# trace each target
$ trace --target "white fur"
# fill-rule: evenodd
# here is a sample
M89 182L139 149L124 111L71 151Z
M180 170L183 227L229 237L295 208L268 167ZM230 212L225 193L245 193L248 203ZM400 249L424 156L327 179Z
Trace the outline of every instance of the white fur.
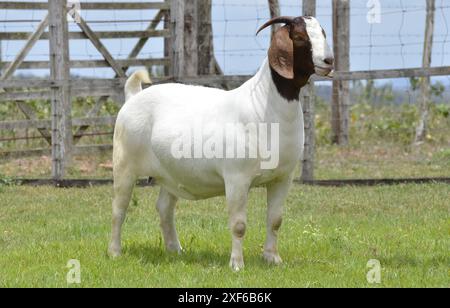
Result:
M332 66L324 62L325 59L333 58L333 52L327 42L326 38L323 33L322 28L320 24L316 18L312 17L307 17L309 18L304 18L308 35L312 44L313 58L314 65L316 66L316 72L320 75L324 75L323 71L325 71L328 69L332 69Z
M142 83L148 84L152 84L149 74L147 70L140 70L131 75L131 76L127 81L125 85L125 95L126 101L132 97L133 96L141 92L142 90Z
M236 271L244 266L242 245L247 222L246 210L248 194L251 187L264 184L267 188L268 205L267 226L267 237L263 255L268 262L277 264L282 262L277 250L277 234L282 218L283 206L304 148L304 128L302 108L299 102L289 102L280 96L272 79L267 58L258 73L251 79L236 90L229 91L177 84L167 84L153 86L129 98L119 113L117 120L114 138L114 189L112 239L109 251L113 257L121 254L121 227L124 220L134 184L138 177L152 176L160 186L161 191L157 206L161 219L161 227L166 246L169 251L182 252L175 227L174 216L175 205L178 198L196 200L225 195L229 210L229 222L232 233L232 251L230 265ZM223 130L229 123L257 123L279 123L279 165L273 170L261 170L262 157L251 159L175 159L171 154L171 145L179 136L181 128L192 127L200 122L214 130ZM135 73L131 88L125 89L128 94L135 94L136 82L143 76ZM235 134L243 136L245 132L236 128Z

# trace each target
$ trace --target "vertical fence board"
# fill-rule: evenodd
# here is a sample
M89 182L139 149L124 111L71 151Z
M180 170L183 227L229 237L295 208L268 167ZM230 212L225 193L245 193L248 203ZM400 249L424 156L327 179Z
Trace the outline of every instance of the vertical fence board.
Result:
M0 41L0 76L2 75L3 59L2 41L1 39Z
M198 43L198 75L212 75L216 73L215 67L215 63L213 41L212 14L212 0L202 0L198 2L197 14L198 20L198 31L197 35Z
M51 103L52 101L52 177L57 180L64 178L66 169L71 164L72 136L71 107L70 90L67 83L63 82L58 86L52 88ZM49 27L50 37L49 41L50 47L51 79L55 82L70 79L69 54L69 46L68 29L66 9L66 0L49 0Z
M419 112L419 122L416 131L415 143L419 144L425 140L427 135L429 111L431 98L430 97L430 77L423 77L421 81L420 89L421 93L418 106ZM423 59L422 64L423 68L429 68L431 65L434 30L435 16L435 0L427 0L427 10L425 30L425 34L423 54Z
M178 78L183 76L184 66L184 15L185 1L181 0L171 0L171 27L172 49L172 53L171 57L172 63L172 73L173 77Z
M350 70L350 5L349 0L333 0L333 34L335 61L335 67L337 71L344 71L346 72ZM334 81L333 84L332 111L332 142L341 145L347 145L349 141L349 122L350 98L349 81Z
M340 102L339 89L340 85L339 81L333 81L332 90L331 115L331 142L336 144L339 143L340 119L340 110L339 106ZM339 39L338 26L338 0L332 0L332 17L333 39L333 50L335 58L335 69L338 70L338 62L339 54L338 47L337 43Z
M198 72L198 47L197 32L198 28L197 7L197 0L185 0L184 15L184 53L185 51L184 60L184 66L183 75L187 77L192 77L197 76Z
M170 65L165 66L165 68L164 72L165 76L170 76L173 72L172 50L172 38L170 37L165 37L164 40L164 57L171 60L169 64ZM164 30L168 30L171 31L171 12L171 10L164 11L164 21L163 26ZM168 4L170 0L166 0Z
M309 182L314 180L314 169L315 147L315 111L314 104L315 98L314 83L311 81L303 90L303 101L302 103L304 119L305 137L304 152L302 164L302 172L301 179L305 182ZM308 16L316 16L316 0L310 0L308 1L303 1L303 15Z

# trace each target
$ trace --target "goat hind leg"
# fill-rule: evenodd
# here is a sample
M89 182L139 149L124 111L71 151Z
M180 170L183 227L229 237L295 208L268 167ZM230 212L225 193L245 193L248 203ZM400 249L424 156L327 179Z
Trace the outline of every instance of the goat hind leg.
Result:
M180 254L182 250L178 237L175 224L175 210L177 199L178 198L171 194L165 189L161 187L159 197L157 203L157 208L160 216L160 220L161 228L164 239L165 244L167 251Z
M112 225L112 236L111 241L108 252L111 257L117 257L121 255L121 238L122 226L124 222L134 186L135 185L136 177L131 175L126 172L115 172L114 181L114 198L113 202Z

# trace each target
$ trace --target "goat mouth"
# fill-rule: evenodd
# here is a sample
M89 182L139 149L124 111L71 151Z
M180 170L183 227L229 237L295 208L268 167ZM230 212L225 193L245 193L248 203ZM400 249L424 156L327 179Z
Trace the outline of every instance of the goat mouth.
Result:
M333 67L330 66L330 67L315 66L316 72L316 74L323 76L329 76L333 71Z
M331 66L327 67L319 66L316 65L315 67L322 70L327 71L327 70L332 71L333 69L333 67Z

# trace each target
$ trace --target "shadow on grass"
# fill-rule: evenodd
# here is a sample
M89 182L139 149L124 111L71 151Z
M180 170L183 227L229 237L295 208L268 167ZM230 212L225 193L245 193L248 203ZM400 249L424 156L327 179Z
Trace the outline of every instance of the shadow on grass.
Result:
M219 251L214 251L214 249L203 249L194 247L194 248L186 250L180 255L167 252L164 248L155 246L150 243L131 243L124 247L124 256L129 256L138 259L142 264L147 265L178 264L183 263L187 264L205 266L228 267L231 251L227 252L225 248ZM247 266L248 265L264 268L268 268L271 267L264 261L262 256L247 253L244 257Z

